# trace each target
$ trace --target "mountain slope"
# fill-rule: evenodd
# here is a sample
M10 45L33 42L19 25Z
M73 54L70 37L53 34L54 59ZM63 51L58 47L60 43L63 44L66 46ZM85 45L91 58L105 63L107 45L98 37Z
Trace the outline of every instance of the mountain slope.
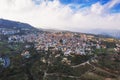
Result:
M29 29L36 29L34 27L26 23L23 23L9 20L1 19L0 20L0 28L8 28L12 29L12 28L16 29L20 29L24 28Z
M94 34L98 34L96 35L100 34L98 35L103 35L112 37L120 39L120 30L116 30L118 29L114 30L104 29L93 29L95 30L90 30L87 32Z

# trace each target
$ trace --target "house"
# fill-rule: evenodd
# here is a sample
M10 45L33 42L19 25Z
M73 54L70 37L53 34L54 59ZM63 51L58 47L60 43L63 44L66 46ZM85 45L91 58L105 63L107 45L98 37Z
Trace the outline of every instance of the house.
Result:
M71 61L66 58L63 58L62 61L63 65L64 64L70 65L71 63Z
M30 48L32 46L28 45L25 45L25 48Z
M66 56L70 55L71 51L70 49L69 49L65 51L64 54Z
M82 48L76 48L75 53L76 51L76 55L77 54L85 55L85 50Z
M21 56L25 57L26 58L30 58L30 54L29 51L26 51L22 53Z
M101 47L98 43L96 46L96 49L100 49Z

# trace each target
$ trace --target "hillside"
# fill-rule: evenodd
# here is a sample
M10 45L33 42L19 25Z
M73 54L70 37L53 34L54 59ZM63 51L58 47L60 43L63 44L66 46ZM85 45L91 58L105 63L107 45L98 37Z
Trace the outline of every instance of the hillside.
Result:
M34 29L36 28L26 23L23 23L9 20L4 19L0 19L0 28L4 28L17 29L23 29L21 28L30 29Z
M28 24L19 22L0 19L0 80L120 80L120 50L120 41L116 39L107 37L108 36L90 34L77 32L65 31L49 30L37 29Z
M94 34L96 34L99 35L97 34L102 35L112 37L120 39L120 30L116 29L112 30L108 29L92 29L94 30L90 30L87 32Z

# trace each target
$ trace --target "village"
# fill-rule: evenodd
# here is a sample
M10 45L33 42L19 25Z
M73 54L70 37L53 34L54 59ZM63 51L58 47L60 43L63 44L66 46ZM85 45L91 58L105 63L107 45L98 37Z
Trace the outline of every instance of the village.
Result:
M52 49L57 50L61 50L63 51L65 55L69 55L70 53L81 54L79 55L91 54L93 49L94 47L94 49L107 48L106 45L107 44L103 44L100 42L104 41L113 42L116 40L113 38L99 38L97 39L94 35L90 35L82 33L64 32L48 32L38 33L40 32L36 33L30 33L23 35L16 35L16 33L20 33L20 31L18 30L2 29L0 29L2 31L0 31L1 33L0 34L7 35L8 35L8 40L7 38L8 43L12 43L12 42L16 43L19 42L23 43L28 42L33 42L34 44L34 48L35 46L36 50L48 50L48 48L52 47ZM115 50L119 50L118 48L116 49L115 47ZM119 44L117 44L115 45L119 46Z
M22 30L14 29L0 28L0 45L1 49L0 59L0 68L1 68L0 72L2 72L6 69L13 69L14 67L18 67L18 69L13 71L21 71L21 67L23 67L23 69L26 69L26 67L32 69L30 66L32 66L38 65L34 62L38 62L40 65L42 67L37 69L52 67L48 69L48 71L53 69L57 67L56 66L59 68L52 71L56 72L57 70L59 71L60 70L60 73L63 71L65 71L68 69L70 69L70 71L74 70L70 68L77 69L75 68L80 67L80 72L84 67L82 67L81 66L91 67L90 66L94 69L93 65L95 64L99 65L101 60L98 60L105 54L109 56L109 60L111 60L111 64L110 65L117 60L118 62L120 59L119 60L120 46L120 40L114 38L106 37L101 37L97 35L91 34L82 33L65 31L52 32L46 31L34 31L32 32L28 30L24 29L26 31L23 35L22 31L23 32ZM70 67L63 70L61 70L60 69L62 68L66 66ZM86 69L82 71L88 71L86 70L90 68L84 68ZM102 63L103 65L104 61L100 63L103 67ZM44 73L44 69L40 71L42 71L42 73ZM24 73L28 75L28 73L24 72ZM50 76L52 73L53 72L50 72ZM79 71L77 70L75 74ZM28 65L29 63L30 65L29 67ZM118 68L115 70L119 70ZM30 74L31 74L30 70L29 73ZM30 78L32 77L27 76ZM107 61L106 58L105 61ZM66 72L67 74L69 73L67 72ZM58 64L55 63L57 62ZM38 67L40 66L35 66ZM61 66L63 67L58 67Z
M45 32L29 33L22 35L16 35L16 33L20 33L20 31L18 30L1 29L0 29L1 31L0 35L1 34L9 36L8 37L7 42L10 43L25 43L27 42L34 43L34 49L35 47L37 51L43 51L41 50L48 51L48 49L50 49L54 52L53 53L58 50L60 50L64 52L64 55L71 55L69 54L82 55L93 54L94 50L97 49L106 49L107 47L107 45L102 43L102 41L113 42L117 40L113 38L96 38L94 35L90 34L81 33L73 32ZM118 52L120 51L120 47L119 44L116 44L116 48L115 46L114 49L117 53ZM31 46L32 45L27 45L25 46L26 48ZM26 52L29 53L29 51ZM22 54L23 56L23 53Z

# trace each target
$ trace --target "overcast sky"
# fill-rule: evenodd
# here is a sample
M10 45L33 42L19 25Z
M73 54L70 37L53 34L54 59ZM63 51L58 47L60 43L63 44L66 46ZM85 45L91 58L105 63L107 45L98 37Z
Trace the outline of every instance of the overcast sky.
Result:
M40 28L53 29L57 29L78 31L90 29L119 29L120 31L120 0L0 0L0 18L12 20L28 23L36 27Z

